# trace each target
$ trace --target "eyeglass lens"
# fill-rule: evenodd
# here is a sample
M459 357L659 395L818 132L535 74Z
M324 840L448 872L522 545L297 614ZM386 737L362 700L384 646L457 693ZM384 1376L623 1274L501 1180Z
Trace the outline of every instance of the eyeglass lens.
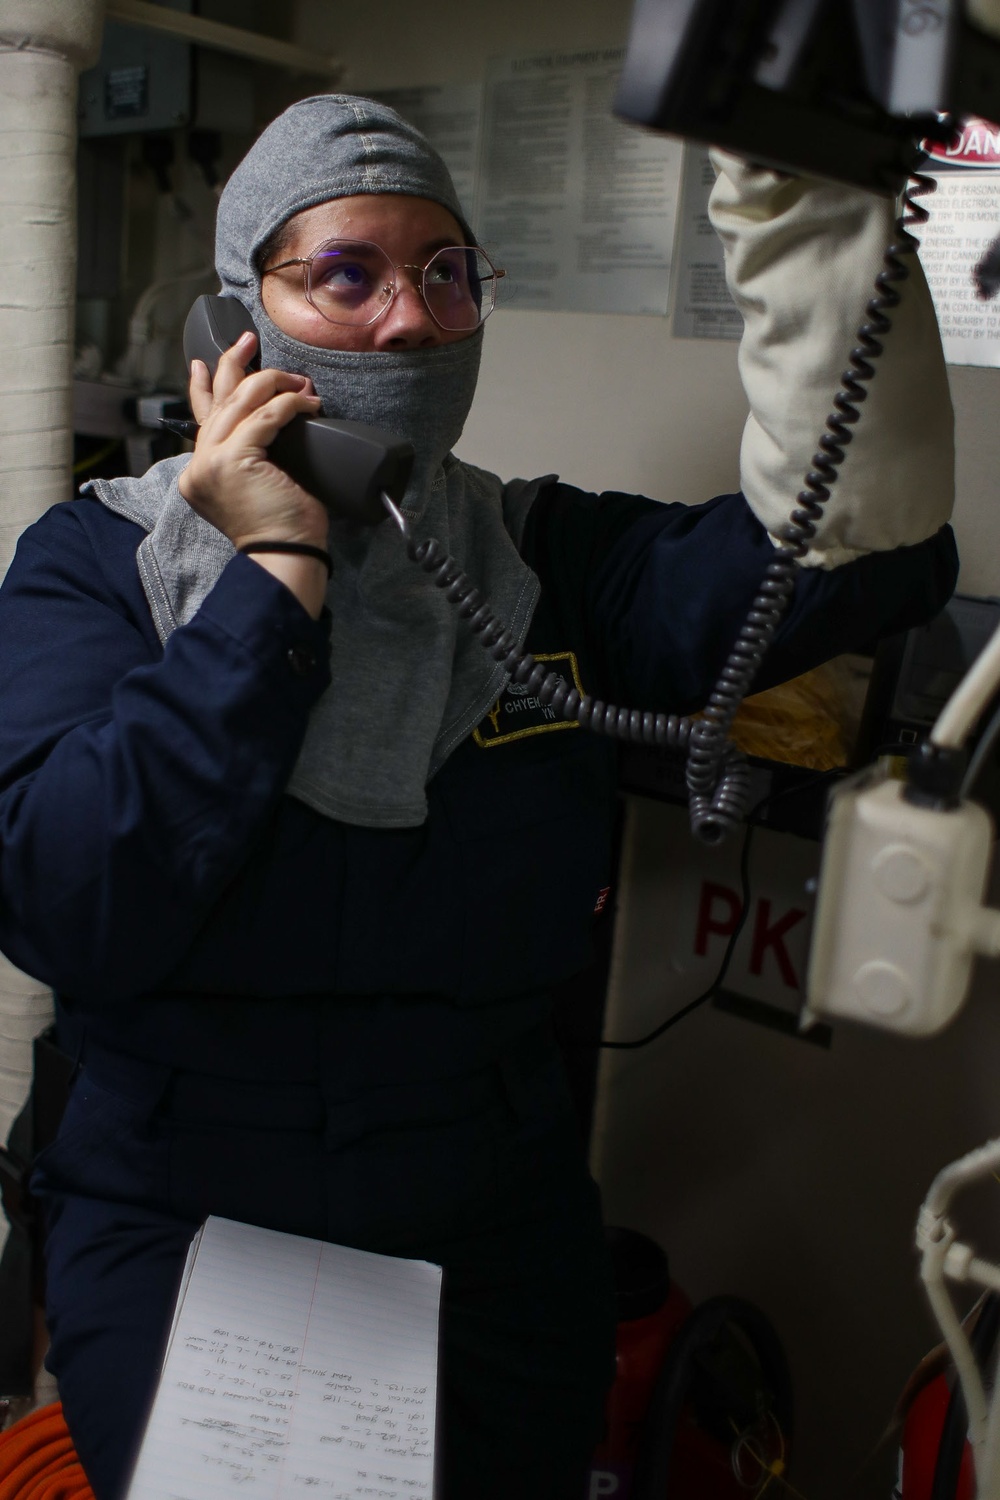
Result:
M376 320L391 299L397 274L388 256L378 247L367 242L331 241L320 247L308 266L307 298L328 321L345 325L364 326ZM449 247L437 252L422 270L422 292L429 311L439 326L449 331L474 330L494 307L496 278L493 266L481 251L467 247Z

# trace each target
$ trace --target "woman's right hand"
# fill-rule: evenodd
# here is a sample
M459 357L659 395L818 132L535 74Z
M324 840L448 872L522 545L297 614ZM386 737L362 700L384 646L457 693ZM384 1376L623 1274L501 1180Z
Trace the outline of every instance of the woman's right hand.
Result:
M180 493L193 509L240 548L253 541L284 541L304 543L326 550L330 518L324 506L269 460L268 447L281 429L298 414L317 415L321 405L307 377L270 368L248 375L245 368L255 351L256 335L247 332L220 358L214 381L203 361L192 361L189 400L200 429L191 461L178 478ZM327 581L325 564L309 557L254 552L252 559L288 585L315 618L321 609Z

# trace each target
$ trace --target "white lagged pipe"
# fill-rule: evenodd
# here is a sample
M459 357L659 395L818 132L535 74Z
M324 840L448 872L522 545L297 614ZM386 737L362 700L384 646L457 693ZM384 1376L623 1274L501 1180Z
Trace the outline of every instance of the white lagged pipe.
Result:
M51 995L44 985L34 980L3 960L3 967L0 971L0 1143L6 1141L12 1124L24 1104L30 1079L32 1042L51 1018L52 1006Z
M101 19L98 0L4 0L0 10L0 574L5 572L20 531L52 504L70 495L72 456L71 385L76 250L75 171L77 70L96 55Z
M70 498L72 461L71 362L73 345L76 241L75 182L77 72L97 59L102 28L104 0L0 0L0 578L6 571L20 532L55 502ZM31 1040L51 1017L51 998L43 988L0 958L0 1141L25 1099L31 1074ZM6 1228L0 1220L0 1243Z
M67 61L47 52L17 52L0 45L0 498L0 570L6 571L20 532L55 502L69 498L72 451L72 429L69 403L74 299L75 171L70 145L75 139L75 122L65 88L75 77ZM30 132L27 122L35 115L37 133Z

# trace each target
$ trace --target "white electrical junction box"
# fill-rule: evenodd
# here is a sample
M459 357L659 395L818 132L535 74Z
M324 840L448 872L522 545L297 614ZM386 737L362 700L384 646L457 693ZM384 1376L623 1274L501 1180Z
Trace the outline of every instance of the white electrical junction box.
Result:
M982 907L993 842L993 825L986 810L968 801L950 810L921 806L904 799L904 784L891 778L872 785L870 774L844 784L832 801L821 872L802 1026L822 1017L841 1017L913 1036L934 1034L956 1014L966 995L975 951L992 951L996 915Z

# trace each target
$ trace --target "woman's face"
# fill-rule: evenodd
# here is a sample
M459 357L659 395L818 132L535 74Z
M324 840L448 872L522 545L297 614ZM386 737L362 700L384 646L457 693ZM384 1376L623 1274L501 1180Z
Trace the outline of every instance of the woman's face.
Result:
M304 210L288 220L288 233L280 253L269 258L269 266L312 255L325 242L332 239L362 241L379 246L396 268L423 267L437 250L466 242L463 232L454 216L442 206L425 198L394 194L368 194L335 199ZM400 351L437 346L467 338L472 330L449 331L438 326L421 296L419 270L396 270L396 291L388 307L377 320L361 327L329 322L304 296L304 267L292 265L262 276L261 295L264 308L275 326L301 342L322 348L352 351Z

